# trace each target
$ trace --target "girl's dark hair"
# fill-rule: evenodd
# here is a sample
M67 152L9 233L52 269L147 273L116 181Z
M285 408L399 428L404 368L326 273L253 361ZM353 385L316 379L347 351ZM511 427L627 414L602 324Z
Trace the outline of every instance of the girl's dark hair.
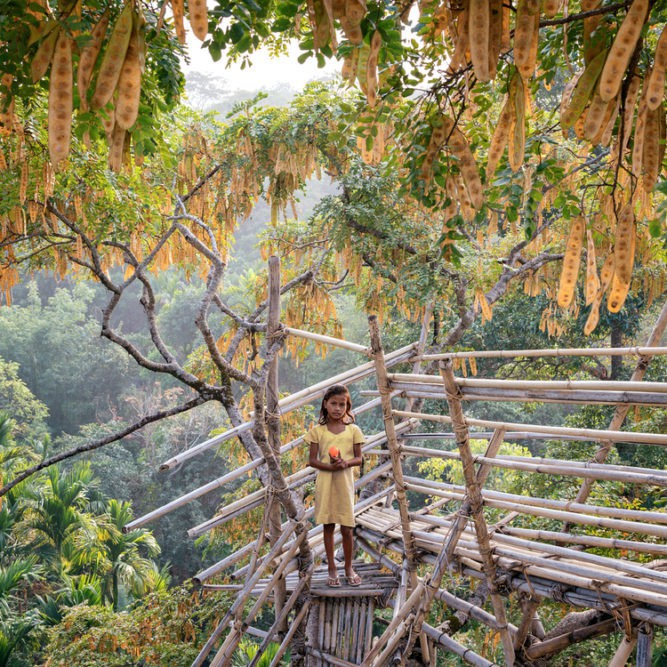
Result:
M352 413L352 404L350 395L348 389L344 385L336 384L329 387L326 391L322 399L322 403L318 423L322 425L326 424L328 420L328 414L325 406L325 402L335 395L342 395L346 396L346 411L343 419L347 423L353 423L355 419Z

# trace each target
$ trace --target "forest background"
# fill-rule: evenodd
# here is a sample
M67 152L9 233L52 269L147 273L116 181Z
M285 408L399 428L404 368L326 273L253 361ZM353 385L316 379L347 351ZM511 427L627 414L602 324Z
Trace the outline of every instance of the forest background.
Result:
M583 73L597 54L580 50L591 41L582 17L569 23L570 54L557 24L540 46L540 69L521 80L511 58L501 60L502 83L494 89L464 60L457 78L434 52L397 75L396 62L417 62L379 3L365 20L363 41L339 52L347 66L353 53L360 92L337 79L313 84L295 96L244 98L210 112L180 103L184 82L178 59L177 24L158 30L158 17L145 7L150 47L135 122L106 127L108 102L91 111L85 94L65 153L53 136L56 95L37 55L49 34L26 40L28 53L13 52L16 36L3 42L5 102L2 185L3 306L0 312L0 432L3 484L13 483L27 467L36 471L4 492L0 521L0 664L189 664L226 601L200 596L186 581L201 565L221 559L256 534L258 520L232 523L193 542L184 533L260 483L255 478L173 513L148 529L121 532L127 521L246 462L253 444L234 442L166 474L159 464L226 427L254 407L264 361L276 354L262 338L267 256L275 252L283 262L285 323L366 342L366 313L380 313L388 350L417 339L424 307L435 303L430 346L463 349L642 344L664 300L665 242L662 153L632 165L638 135L624 136L629 126L636 127L629 80L611 125L614 141L629 143L628 156L568 125L560 128L557 113L570 72L559 58L578 57ZM281 391L288 394L358 362L350 355L288 341L281 359ZM459 372L551 379L573 372L582 377L625 379L630 367L593 361L573 368L561 359L554 362L486 362ZM620 210L633 205L633 259L621 308L604 308L616 284L590 287L619 243ZM237 16L207 42L213 58L230 48L232 56L250 58L264 15L239 33ZM602 408L561 409L537 404L529 407L539 421L605 428L610 412ZM602 483L594 493L629 507L661 507L664 497L628 486ZM478 159L486 159L483 202L460 136L441 134L452 109ZM331 37L301 26L303 53L322 62L333 53ZM561 268L574 229L580 229L587 265L569 278ZM515 118L508 152L494 157L494 136L511 99ZM618 637L564 655L602 665ZM665 9L656 2L644 29L646 51L654 53ZM64 35L82 36L74 13L60 8L51 47ZM662 452L638 455L621 447L614 456L636 465L665 467ZM284 423L284 438L298 436L315 415L311 405ZM636 413L631 427L664 432L666 415ZM294 9L282 2L271 17L273 33L282 37ZM426 40L438 19L433 9L423 11L412 32ZM192 100L216 99L209 81L190 79ZM534 455L563 455L564 443L527 444ZM232 395L201 400L224 383L225 372L234 380ZM615 29L627 5L597 14ZM369 434L381 429L380 415L364 415L359 422ZM367 61L382 36L376 55L386 65L375 79ZM305 452L298 451L282 465L289 471L305 466ZM567 446L567 458L590 458L590 446ZM526 482L507 475L495 483L518 492ZM665 379L665 363L652 362L647 379ZM454 479L457 471L425 468L421 473ZM651 56L634 64L648 81ZM503 418L520 420L519 408L503 406ZM474 415L494 419L497 408L485 406ZM516 122L519 99L533 107ZM541 495L565 497L567 483ZM654 176L645 169L650 160L660 160Z

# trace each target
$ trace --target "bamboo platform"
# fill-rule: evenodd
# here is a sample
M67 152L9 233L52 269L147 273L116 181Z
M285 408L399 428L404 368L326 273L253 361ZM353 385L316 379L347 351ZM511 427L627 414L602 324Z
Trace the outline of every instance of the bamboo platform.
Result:
M623 427L629 409L664 410L667 405L667 382L643 382L651 357L667 353L662 341L667 325L667 302L644 347L426 353L428 312L417 342L385 355L376 318L369 318L370 347L289 328L284 333L360 353L364 363L279 400L274 374L265 426L272 449L265 448L248 463L127 524L125 531L142 526L247 475L265 475L265 487L220 508L216 514L187 532L194 538L264 506L264 519L255 540L194 576L206 590L233 593L233 601L192 666L229 666L243 634L249 632L262 640L256 657L248 664L257 665L270 641L281 644L270 666L277 667L288 648L300 647L301 664L376 667L406 663L415 653L423 665L435 666L438 650L457 655L465 663L485 667L497 665L489 656L478 654L454 637L469 622L481 623L502 647L503 665L541 665L572 644L621 630L623 637L609 667L623 667L634 655L635 667L649 667L654 636L667 626L667 512L661 509L643 510L589 502L591 486L601 482L633 486L637 498L647 489L665 493L667 471L606 461L616 443L631 448L667 446L667 433L644 433ZM381 411L383 429L367 436L362 452L378 461L354 483L360 499L355 504L357 553L361 587L348 587L341 570L341 587L328 587L326 567L314 565L324 554L322 527L311 525L312 511L300 506L301 489L315 479L316 472L308 467L286 477L273 463L304 443L302 438L281 444L277 424L292 410L318 401L331 383L351 384L375 375L378 389L361 392L375 396L354 412ZM541 382L454 376L454 359L613 356L639 357L631 377L625 382L567 380ZM495 421L469 417L463 408L481 401L611 405L615 408L607 429ZM591 461L500 455L502 444L519 440L598 443ZM519 472L543 483L569 481L581 486L570 498L534 497L489 487L488 478L493 469ZM231 428L163 463L169 470L230 438L253 438L254 415L248 421L232 420ZM420 478L405 472L408 458L445 460L456 467L463 483ZM558 602L565 615L555 627L545 630L539 615L545 600ZM274 621L269 630L253 627L252 622L266 605L273 605ZM436 599L448 610L437 626L426 622ZM378 630L376 609L391 608L393 617ZM445 425L449 432L425 433L419 427L428 422ZM422 441L452 441L455 448L433 449ZM486 443L484 454L473 454L470 444L475 438ZM279 311L274 304L268 331L277 331ZM387 372L398 365L402 372Z

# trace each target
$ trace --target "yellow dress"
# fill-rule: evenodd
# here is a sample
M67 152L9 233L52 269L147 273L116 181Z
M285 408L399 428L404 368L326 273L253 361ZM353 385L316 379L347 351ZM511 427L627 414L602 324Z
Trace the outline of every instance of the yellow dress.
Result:
M320 524L336 524L346 526L354 526L354 468L350 467L343 470L333 471L318 470L315 489L315 523ZM313 443L318 444L318 459L326 464L331 462L328 452L329 447L333 445L339 448L342 460L349 460L354 458L354 445L364 443L364 437L359 427L354 424L347 424L345 430L338 434L332 433L325 424L316 426L307 433L305 440L309 445Z

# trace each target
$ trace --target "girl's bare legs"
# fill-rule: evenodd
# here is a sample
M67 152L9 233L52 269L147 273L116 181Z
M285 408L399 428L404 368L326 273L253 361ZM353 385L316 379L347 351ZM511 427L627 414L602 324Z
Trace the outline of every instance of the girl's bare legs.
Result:
M345 566L345 572L347 577L350 577L354 575L354 570L352 569L353 547L353 528L349 526L341 526L342 542Z
M333 578L337 577L337 570L334 555L334 536L335 524L323 524L323 538L325 549L329 577Z

